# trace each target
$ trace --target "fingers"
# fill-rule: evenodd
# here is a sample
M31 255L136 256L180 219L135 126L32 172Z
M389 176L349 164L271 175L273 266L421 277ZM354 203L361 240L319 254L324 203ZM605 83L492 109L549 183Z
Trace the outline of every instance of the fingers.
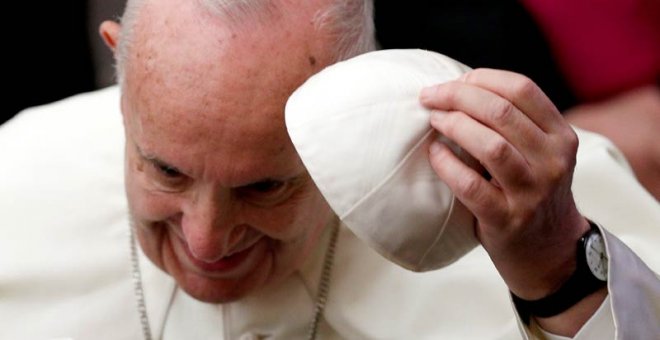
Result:
M431 143L429 159L431 165L437 174L450 188L456 197L471 211L476 215L494 224L504 220L504 216L501 216L506 210L504 205L506 201L502 193L493 185L474 170L466 165L452 152L448 146L438 141Z
M514 229L525 226L535 215L542 214L543 206L568 185L570 191L570 182L577 146L575 134L554 106L538 87L526 77L509 72L492 70L475 70L460 80L431 87L424 90L420 99L425 106L444 112L434 112L431 116L430 123L439 133L453 141L474 157L489 171L493 179L485 179L440 144L431 150L431 162L435 171L454 192L459 199L476 215L480 225L498 228L508 226Z
M432 108L443 109L437 106L448 102L447 96L456 96L451 87L453 83L461 82L497 95L505 101L510 103L540 129L545 132L550 133L567 128L568 125L554 105L536 84L526 77L512 72L488 69L477 69L463 75L458 81L435 86L425 89L422 93L421 99L422 103ZM484 111L484 105L490 108L490 116L475 117L489 126L500 125L515 117L509 117L508 112L513 111L505 104L492 98L487 100L482 94L472 106L481 105L480 111ZM467 95L462 95L453 102L461 100L468 100ZM516 121L509 122L515 125ZM444 94L443 91L450 91Z
M431 117L431 125L443 135L454 141L470 154L480 161L483 165L501 186L502 190L513 190L523 187L527 187L532 181L531 170L526 160L517 148L499 134L478 122L463 112L434 112Z
M544 132L528 117L509 101L493 92L479 87L461 82L451 82L433 87L430 96L428 92L422 94L422 102L431 103L434 108L449 111L460 111L465 113L482 124L496 131L517 148L524 152L530 151L537 148L544 143Z
M494 92L513 103L520 111L525 113L532 121L544 131L548 133L552 133L565 128L568 126L561 114L553 103L537 85L531 80L523 75L507 71L503 71L490 69L478 69L473 72L465 73L463 80L467 83Z
M571 195L571 184L577 146L577 139L574 132L540 89L526 77L509 72L492 70L476 70L455 81L425 89L420 99L425 106L440 111L431 114L430 123L434 129L472 155L489 171L493 178L486 179L460 159L449 147L438 141L431 144L429 156L430 163L436 173L451 189L456 197L475 215L477 223L475 228L479 239L512 291L536 291L540 287L546 292L548 268L556 268L557 261L541 268L539 264L555 259L557 244L574 244L575 216L580 217ZM530 285L530 277L541 278Z

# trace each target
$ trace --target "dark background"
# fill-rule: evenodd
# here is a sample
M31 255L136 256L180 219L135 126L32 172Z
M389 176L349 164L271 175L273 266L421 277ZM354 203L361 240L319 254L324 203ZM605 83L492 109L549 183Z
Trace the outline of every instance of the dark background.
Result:
M376 32L377 38L383 48L420 48L439 52L457 60L473 68L484 67L511 70L526 75L536 82L561 110L576 104L575 97L558 69L544 36L523 6L516 0L414 0L406 1L376 0L375 12Z
M68 1L12 2L12 10L7 10L3 25L6 39L3 49L7 59L4 83L8 89L4 94L3 106L0 112L0 124L10 118L24 108L47 103L79 93L110 85L113 81L111 54L105 48L97 33L97 28L103 18L114 18L123 10L124 0L66 0ZM96 70L93 66L95 61L104 66Z
M574 104L573 97L554 63L544 38L525 10L514 0L412 0L406 1L376 0L375 18L378 38L383 48L422 48L441 52L472 67L489 67L513 70L527 75L537 82L561 109ZM9 40L4 49L9 58L5 83L9 88L0 118L2 123L24 108L54 101L75 94L110 85L115 81L111 55L97 34L99 23L105 19L116 18L122 12L125 0L69 0L43 2L38 4L23 2L16 4L17 10L11 12L10 24L5 31Z
M6 119L22 108L52 101L75 93L92 89L94 85L92 62L86 26L87 4L85 0L69 0L67 1L48 1L39 3L39 10L33 2L17 2L18 9L13 15L14 27L4 35L10 37L10 44L4 48L9 58L7 83L9 91L2 118Z

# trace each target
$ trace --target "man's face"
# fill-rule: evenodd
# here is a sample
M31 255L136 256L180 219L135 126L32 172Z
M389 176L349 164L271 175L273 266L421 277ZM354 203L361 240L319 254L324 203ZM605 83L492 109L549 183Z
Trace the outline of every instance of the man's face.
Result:
M125 68L122 108L126 133L126 186L131 215L141 247L153 262L171 275L184 290L197 299L209 302L227 302L243 297L251 291L285 278L300 266L317 244L321 232L331 217L330 210L306 172L287 135L283 119L283 107L290 93L329 59L308 43L310 37L297 27L272 28L247 32L233 32L212 22L187 2L144 9L135 30L135 38Z

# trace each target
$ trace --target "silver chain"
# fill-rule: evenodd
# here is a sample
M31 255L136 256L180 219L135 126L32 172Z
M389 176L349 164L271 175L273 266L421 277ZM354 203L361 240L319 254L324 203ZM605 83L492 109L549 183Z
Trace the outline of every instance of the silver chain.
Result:
M134 291L136 299L137 307L141 323L143 336L144 340L152 340L145 300L144 296L143 287L141 276L141 271L139 266L139 262L137 254L137 250L133 228L131 226L130 231L131 259L132 265L132 276L134 287Z
M309 327L309 330L307 339L312 340L316 339L318 325L323 314L326 305L329 288L331 273L339 230L338 223L334 223L332 232L330 242L325 255L321 277L318 287L314 315Z
M309 326L308 339L315 340L317 335L318 325L323 314L326 305L329 288L331 273L339 230L338 223L334 223L329 245L326 251L320 280L317 293L317 297L315 305L314 314ZM144 340L152 340L143 288L135 238L133 229L131 227L130 232L131 258L132 266L132 277L134 285L134 291Z

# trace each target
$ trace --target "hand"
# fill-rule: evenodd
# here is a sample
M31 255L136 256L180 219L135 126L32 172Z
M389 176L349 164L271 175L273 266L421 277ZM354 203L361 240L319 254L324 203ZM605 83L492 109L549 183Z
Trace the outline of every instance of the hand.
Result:
M572 196L571 185L578 143L577 136L545 94L528 78L515 73L486 69L478 69L466 74L458 80L424 89L420 101L427 107L440 111L432 114L431 125L441 134L452 140L480 162L490 175L485 178L479 170L465 164L444 144L435 141L430 147L430 162L436 173L453 191L456 196L476 217L476 234L511 291L523 299L537 299L552 293L568 278L575 268L577 240L589 228L588 223L578 212Z

